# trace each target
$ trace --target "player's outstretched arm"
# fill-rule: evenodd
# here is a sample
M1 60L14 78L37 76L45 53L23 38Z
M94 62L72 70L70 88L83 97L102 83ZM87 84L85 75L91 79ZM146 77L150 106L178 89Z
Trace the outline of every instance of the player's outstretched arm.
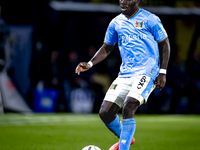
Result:
M166 74L165 70L167 70L168 62L169 62L170 52L170 45L168 37L166 40L158 44L159 46L160 62L160 73L156 79L157 90L158 89L160 90L165 86L166 82Z
M89 70L92 66L97 64L105 59L110 53L113 50L114 46L115 45L109 45L103 44L101 48L97 51L93 57L88 63L84 62L78 63L80 64L76 67L75 74L76 72L79 76L81 71L82 72Z

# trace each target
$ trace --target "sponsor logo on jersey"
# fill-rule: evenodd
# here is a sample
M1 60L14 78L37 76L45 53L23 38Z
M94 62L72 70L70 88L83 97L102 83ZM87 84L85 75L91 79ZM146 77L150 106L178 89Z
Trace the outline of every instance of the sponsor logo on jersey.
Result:
M146 76L143 76L140 81L137 87L139 89L141 89L144 85L144 84L146 81Z
M129 35L119 35L119 40L118 41L119 45L127 45L129 43L133 43L133 41L147 39L147 35L145 34L133 34Z

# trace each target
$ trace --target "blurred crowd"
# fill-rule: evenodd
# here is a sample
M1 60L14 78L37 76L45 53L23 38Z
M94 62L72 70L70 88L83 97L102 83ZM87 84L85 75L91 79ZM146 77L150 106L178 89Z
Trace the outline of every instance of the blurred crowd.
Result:
M84 102L82 99L90 99L93 106L91 112L98 112L100 106L105 94L111 83L117 76L121 62L120 54L116 45L115 48L108 58L99 64L93 67L87 72L81 73L80 77L75 73L75 69L79 62L84 61L88 62L103 43L104 34L111 19L118 14L97 13L59 12L52 10L45 2L38 7L33 9L25 16L19 16L24 12L20 11L13 16L18 16L18 19L11 19L10 14L2 13L1 22L7 22L5 33L10 35L7 39L12 47L19 48L14 46L17 42L9 29L10 25L19 26L31 26L31 43L32 47L30 50L31 56L30 60L29 71L27 75L30 81L27 90L22 90L27 86L22 86L16 85L26 100L30 107L34 109L34 91L41 87L45 89L56 89L59 93L56 103L56 112L66 112L77 111L72 104L74 99L78 99L76 103L81 103L80 108ZM136 113L176 113L180 114L191 113L200 113L200 99L197 94L200 92L200 53L195 45L198 45L196 38L199 39L200 33L198 28L199 22L199 16L185 17L177 16L173 17L169 16L159 16L161 19L169 35L171 46L171 55L167 73L167 83L162 91L156 90L152 93L147 104L142 105ZM181 18L185 22L193 23L196 27L194 33L196 33L193 38L189 43L190 47L186 59L183 59L181 46L177 44L176 20ZM16 62L14 64L6 69L9 75L17 85L16 77L21 75L15 73ZM0 32L3 34L4 30Z

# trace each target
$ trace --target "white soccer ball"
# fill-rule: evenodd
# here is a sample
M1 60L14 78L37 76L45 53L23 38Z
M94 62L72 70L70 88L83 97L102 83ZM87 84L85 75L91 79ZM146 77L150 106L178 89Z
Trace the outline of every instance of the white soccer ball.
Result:
M100 148L94 145L90 145L85 147L81 150L102 150Z

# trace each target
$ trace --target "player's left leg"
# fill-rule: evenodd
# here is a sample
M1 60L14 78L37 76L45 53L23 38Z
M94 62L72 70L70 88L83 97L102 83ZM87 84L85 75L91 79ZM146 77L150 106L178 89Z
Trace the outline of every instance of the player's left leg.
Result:
M119 150L129 150L130 144L135 131L136 126L136 122L134 116L135 113L138 107L142 104L147 101L148 97L155 87L153 79L150 78L150 77L142 75L143 76L138 76L133 78L133 84L124 102L122 111L123 113L122 130L120 135L120 139Z
M134 117L134 115L137 109L140 105L140 102L136 99L128 96L125 100L122 112L123 114L122 129L120 137L120 141L119 150L129 150L130 144L131 146L131 141L135 132L136 124Z

